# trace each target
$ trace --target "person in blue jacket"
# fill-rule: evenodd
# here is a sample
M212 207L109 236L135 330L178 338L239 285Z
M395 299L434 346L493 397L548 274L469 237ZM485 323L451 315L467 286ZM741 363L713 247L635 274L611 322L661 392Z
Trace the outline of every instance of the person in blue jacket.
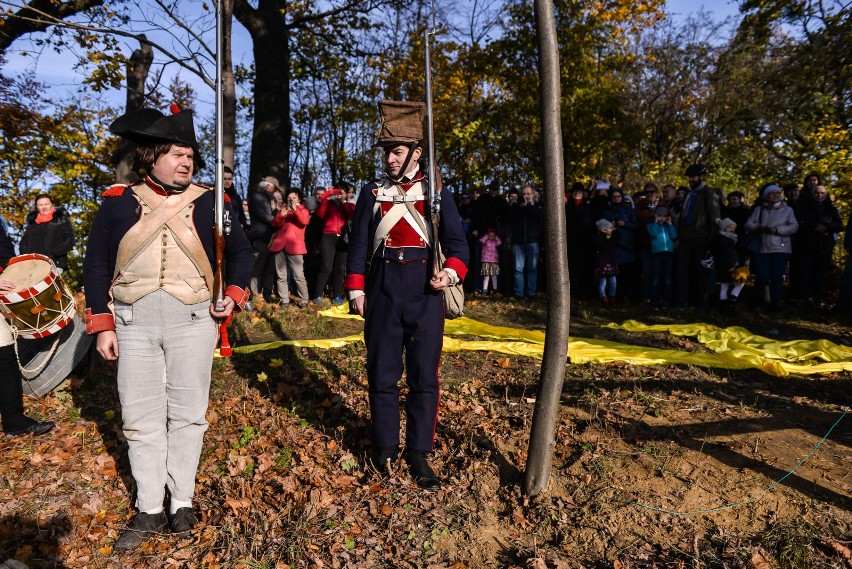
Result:
M651 263L651 303L657 305L670 302L672 298L672 276L675 244L677 240L677 232L672 220L668 207L660 206L655 209L654 216L654 222L647 225L646 229L650 237Z
M364 317L374 466L383 474L400 451L400 392L398 383L402 376L404 360L407 381L405 455L413 480L426 490L438 490L442 485L426 459L433 450L439 399L438 369L441 356L444 322L443 290L450 286L458 286L466 276L470 253L455 202L448 191L439 188L441 199L439 235L433 235L429 220L430 205L427 200L428 179L420 162L424 104L411 102L381 101L382 126L376 146L383 148L385 170L383 178L367 185L360 192L353 215L344 288L348 291L351 311ZM433 263L438 240L446 257L443 269L434 274Z
M123 425L136 492L136 513L114 545L114 550L130 550L169 525L175 534L192 530L197 521L192 502L206 419L213 356L218 330L217 319L225 318L248 301L253 251L240 225L235 222L225 240L225 296L218 311L213 300L215 255L214 222L214 191L191 183L200 161L191 112L186 110L167 116L154 109L140 109L121 116L110 125L110 131L137 144L135 168L140 177L135 183L114 185L106 193L92 224L83 270L87 305L85 320L88 333L96 335L97 352L107 360L118 361L117 379ZM168 516L165 500L168 487Z

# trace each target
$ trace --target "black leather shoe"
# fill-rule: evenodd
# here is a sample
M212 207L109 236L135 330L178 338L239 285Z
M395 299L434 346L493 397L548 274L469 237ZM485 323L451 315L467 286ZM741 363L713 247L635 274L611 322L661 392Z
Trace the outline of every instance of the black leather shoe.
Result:
M113 547L114 550L123 551L131 550L136 548L140 545L148 538L165 530L168 526L168 519L165 511L155 514L149 514L142 512L136 514L127 525L127 530L116 541Z
M178 509L175 513L171 515L171 529L173 533L183 533L191 531L194 528L197 521L194 511L191 507L183 507Z
M47 433L55 427L55 423L51 421L46 421L42 422L34 422L26 427L9 431L5 431L6 434L13 436L17 436L31 434L38 436Z
M405 459L409 466L410 474L418 486L427 490L440 490L441 484L426 460L426 453L422 451L407 450Z
M372 458L372 462L375 469L381 474L386 474L388 471L388 462L392 462L396 460L399 454L399 446L393 447L383 447L376 450Z

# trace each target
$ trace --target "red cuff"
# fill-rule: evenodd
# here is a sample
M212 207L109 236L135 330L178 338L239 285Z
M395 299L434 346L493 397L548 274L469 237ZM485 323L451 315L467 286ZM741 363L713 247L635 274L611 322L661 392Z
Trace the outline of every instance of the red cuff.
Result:
M109 313L97 314L92 314L92 308L87 308L85 312L84 319L86 327L86 332L89 334L96 334L103 331L114 331L116 328L113 314Z
M457 273L460 280L463 281L468 271L467 266L458 258L451 257L446 259L443 267L453 269Z
M361 274L347 274L344 280L344 289L348 291L351 290L365 290L365 276Z
M250 296L250 291L247 289L238 287L233 285L227 287L225 291L225 295L233 299L241 311L243 309Z

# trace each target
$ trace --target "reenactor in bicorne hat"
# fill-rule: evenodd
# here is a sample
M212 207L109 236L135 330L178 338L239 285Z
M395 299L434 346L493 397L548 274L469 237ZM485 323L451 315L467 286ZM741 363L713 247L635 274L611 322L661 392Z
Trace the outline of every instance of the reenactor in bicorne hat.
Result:
M400 395L398 383L402 375L404 361L407 381L405 455L413 479L424 489L435 490L442 485L425 458L433 449L439 399L438 368L441 356L444 321L443 290L465 278L469 251L456 205L450 193L441 188L440 236L432 235L429 220L430 205L426 199L428 183L420 163L424 104L411 102L380 101L381 127L375 146L383 149L385 171L382 179L364 186L357 201L351 231L345 288L349 293L350 309L365 318L365 336L374 466L383 474L400 451ZM433 275L432 257L435 253L435 240L439 237L446 259L444 269Z
M170 526L175 534L191 530L197 521L192 505L196 474L205 430L212 361L217 338L217 318L225 318L247 301L253 250L239 224L234 223L225 241L225 296L222 311L217 312L211 302L215 261L214 218L214 191L191 183L200 161L191 112L185 109L169 116L150 108L127 112L110 125L110 131L138 144L134 169L141 177L136 183L109 187L93 222L83 268L87 307L85 320L88 333L97 335L97 350L106 360L118 360L117 380L122 410L123 431L128 443L129 459L137 493L135 505L138 511L114 545L114 550L134 549L149 536ZM166 487L169 492L169 516L164 509Z

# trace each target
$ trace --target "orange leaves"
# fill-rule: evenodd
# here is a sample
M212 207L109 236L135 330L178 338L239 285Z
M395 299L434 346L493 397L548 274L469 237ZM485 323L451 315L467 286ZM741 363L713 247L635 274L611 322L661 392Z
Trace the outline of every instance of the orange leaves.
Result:
M250 499L245 499L227 498L224 503L227 507L231 508L234 514L238 516L240 515L240 510L246 509L251 507L252 503Z
M105 453L101 453L95 460L96 468L97 472L106 477L116 477L118 474L114 459L109 455Z

